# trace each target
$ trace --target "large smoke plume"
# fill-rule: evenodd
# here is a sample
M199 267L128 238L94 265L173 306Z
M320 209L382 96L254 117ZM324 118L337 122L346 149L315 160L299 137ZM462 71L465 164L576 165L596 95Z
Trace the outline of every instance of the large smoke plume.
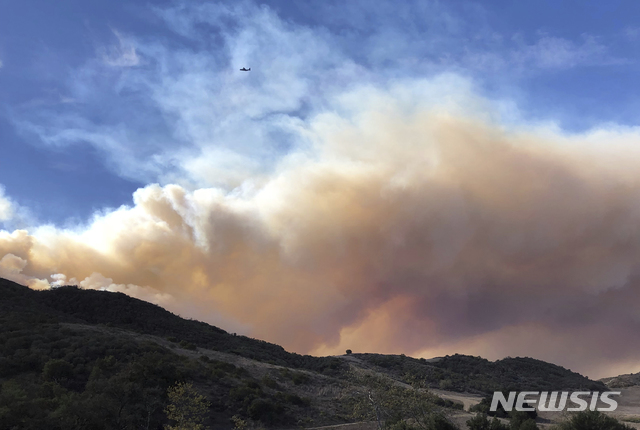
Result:
M191 191L177 185L150 185L135 192L134 205L98 215L87 225L70 230L48 227L0 233L0 275L39 288L51 284L78 283L84 287L122 291L160 304L178 313L284 345L287 349L305 353L329 354L352 350L428 356L458 352L494 357L525 355L550 360L596 377L615 371L639 371L630 362L640 351L640 277L640 169L638 130L600 130L570 136L548 127L505 126L483 116L468 115L452 109L400 104L388 91L365 99L365 105L347 118L338 112L319 115L298 131L310 144L284 158L272 172L246 181L231 193L214 188Z

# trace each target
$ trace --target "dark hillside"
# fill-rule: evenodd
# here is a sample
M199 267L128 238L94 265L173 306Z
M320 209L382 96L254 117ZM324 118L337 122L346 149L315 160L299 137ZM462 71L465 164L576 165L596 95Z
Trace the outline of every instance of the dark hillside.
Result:
M4 312L20 312L23 318L29 315L39 321L82 323L89 324L100 324L168 338L173 338L185 345L189 345L237 354L249 358L289 367L300 368L323 372L327 374L336 374L345 367L343 361L330 357L315 357L286 352L281 346L243 336L237 336L203 322L183 319L156 305L119 293L91 290L84 290L73 286L61 287L45 291L36 291L4 279L0 279L0 310Z
M481 393L502 389L524 390L604 389L604 385L558 366L529 358L509 358L494 362L477 357L457 355L431 360L417 359L401 355L355 354L339 357L311 357L288 352L278 345L229 333L205 323L181 318L157 306L122 294L68 287L38 292L0 278L0 430L19 429L161 429L170 422L165 410L171 401L169 394L179 383L187 383L208 401L203 413L204 424L213 428L229 428L246 425L250 428L302 428L372 419L371 392L390 418L409 418L418 411L451 409L457 414L460 406L415 388L427 387Z
M292 428L303 422L330 424L347 420L343 407L325 408L321 402L313 402L305 395L306 387L315 381L337 381L318 373L289 370L297 366L315 366L325 374L338 372L341 366L331 366L336 362L346 367L339 359L308 357L288 353L276 345L230 334L206 324L182 319L154 305L123 295L65 287L50 291L35 291L0 278L0 429L66 430L71 429L162 429L169 422L164 410L170 401L167 392L178 382L190 383L210 403L204 414L205 425L215 428L232 428L232 416L262 426ZM250 369L232 363L236 360L219 361L211 349L232 351L273 361L290 362L285 368L264 364L262 369L251 360ZM212 348L196 350L194 344L184 338Z
M432 388L462 392L487 393L503 390L540 390L583 390L606 391L606 386L601 382L591 380L579 374L553 364L530 358L507 358L493 362L482 358L457 354L433 360L416 359L402 355L360 354L352 354L367 363L377 367L380 371L387 372L406 382L419 381Z
M434 366L446 372L454 373L461 376L453 379L451 384L485 391L506 390L531 390L536 391L573 390L607 391L607 387L603 383L591 380L577 373L554 364L527 357L507 358L493 362L483 358L456 354L451 356L447 356L433 363Z
M0 278L0 311L13 314L16 319L44 322L69 322L95 325L99 324L167 338L179 343L184 347L198 347L231 353L269 363L295 368L306 369L336 376L347 370L345 361L332 357L316 357L287 352L280 346L263 341L228 333L221 329L199 321L183 319L156 305L118 293L82 289L70 286L44 291L36 291ZM352 354L384 372L392 374L397 378L421 381L432 387L457 391L486 392L511 389L551 390L572 389L605 390L605 385L559 366L530 358L507 358L493 362L479 357L455 355L429 361L398 355L364 354Z
M640 385L640 373L635 373L633 374L627 374L619 375L615 377L611 377L603 378L598 381L600 381L610 388L620 388L631 387Z
M243 336L237 336L203 322L183 319L156 305L118 293L82 289L70 286L44 291L36 291L0 278L0 312L14 314L17 319L44 322L69 322L95 325L99 324L164 337L179 343L184 347L199 347L230 353L265 362L295 368L306 369L336 376L341 374L349 368L344 361L333 357L316 357L287 352L281 346ZM510 389L553 390L572 389L605 390L605 385L559 366L531 358L507 358L493 362L482 358L455 354L435 360L416 359L402 355L352 354L382 371L404 380L419 380L434 388L484 393Z

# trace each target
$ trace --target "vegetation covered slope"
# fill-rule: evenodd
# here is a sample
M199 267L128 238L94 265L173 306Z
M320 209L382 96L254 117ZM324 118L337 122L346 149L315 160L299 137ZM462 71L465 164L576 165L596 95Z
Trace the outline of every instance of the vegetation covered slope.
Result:
M352 354L360 359L382 371L393 374L407 382L418 380L424 382L427 386L446 390L482 393L491 393L495 391L510 391L531 390L535 391L576 390L604 391L607 387L601 382L593 381L577 373L553 364L531 358L507 358L493 362L482 358L458 354L431 360L417 359L400 355L362 354Z
M304 424L346 422L350 414L339 407L328 408L318 401L312 402L307 394L312 384L337 385L336 378L328 375L346 371L347 365L337 358L320 358L287 353L279 346L241 336L235 336L206 324L182 319L156 306L119 294L64 287L49 291L35 291L5 280L0 281L0 429L160 429L168 423L167 412L170 388L181 382L191 383L207 403L204 424L230 429L233 417L267 426L296 427ZM262 363L251 359L232 364L242 356L262 359Z
M9 281L0 278L0 312L13 312L20 319L29 314L38 321L48 321L93 324L104 324L110 326L163 337L174 337L198 347L233 353L254 359L280 365L330 373L338 371L343 364L340 360L330 357L322 358L286 352L281 346L243 336L237 336L203 322L183 319L156 305L118 293L82 289L70 286L44 291L34 291Z
M605 383L607 387L612 388L622 388L636 386L640 385L640 373L635 373L631 374L625 374L612 377L603 378L598 381Z
M573 389L594 387L598 384L563 368L532 359L506 359L494 363L479 358L459 355L442 358L434 362L402 356L388 356L376 354L353 354L348 357L315 357L289 353L278 345L229 333L205 323L183 319L155 305L120 294L66 287L45 291L36 291L0 278L0 429L160 429L169 422L166 411L171 401L167 393L178 383L190 383L206 403L204 425L227 428L247 422L269 427L288 428L323 425L353 421L367 411L367 383L383 378L385 386L396 387L394 381L464 391L488 392L513 386L519 389ZM378 376L372 378L354 377L355 371L366 371ZM448 407L452 405L432 399L436 407Z

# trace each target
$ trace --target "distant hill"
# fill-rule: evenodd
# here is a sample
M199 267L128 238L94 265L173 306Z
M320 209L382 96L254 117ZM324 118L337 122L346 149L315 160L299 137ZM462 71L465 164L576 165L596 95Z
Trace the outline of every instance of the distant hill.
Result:
M633 374L625 374L612 377L603 378L598 381L604 383L607 387L612 388L622 388L636 386L640 386L640 373Z
M181 318L155 305L118 293L82 289L70 286L44 291L35 291L0 277L0 430L17 428L50 429L161 429L166 423L167 389L179 381L190 382L210 403L205 423L216 428L232 428L232 417L257 426L295 428L352 422L367 417L359 412L370 401L361 394L374 389L400 395L412 387L428 387L451 391L487 394L500 389L530 390L605 389L605 385L558 366L530 358L509 358L493 362L477 357L454 355L432 360L417 359L401 355L355 354L336 357L315 357L287 352L281 346L244 336L237 336L205 323ZM457 408L455 404L431 398L441 408Z
M601 382L592 380L575 372L553 364L531 358L507 358L493 362L482 358L458 354L442 357L436 360L417 359L400 355L356 354L364 361L375 366L382 371L390 372L399 378L424 380L430 387L448 390L481 393L491 393L499 390L514 391L525 390L542 391L565 390L579 390L602 391L607 387Z

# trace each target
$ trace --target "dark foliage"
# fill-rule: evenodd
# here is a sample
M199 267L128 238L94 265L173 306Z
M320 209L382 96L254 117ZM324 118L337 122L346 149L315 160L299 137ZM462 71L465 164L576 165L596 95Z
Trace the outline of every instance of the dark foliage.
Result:
M198 359L190 359L135 334L145 332L170 340L184 349L194 350L203 346L224 351L246 352L249 357L292 363L291 366L316 368L321 371L338 372L337 360L302 356L288 353L278 346L240 336L234 336L207 324L182 319L158 307L124 295L65 287L50 291L35 291L0 278L0 429L162 429L166 422L167 389L178 381L190 381L206 397L211 405L207 423L228 423L233 414L269 425L294 423L292 411L309 407L310 401L288 392L274 381L268 379L269 389L279 388L279 393L265 392L258 381L253 380L244 368L203 356ZM308 375L292 370L289 375L299 383L307 383Z
M538 414L534 411L513 411L509 413L510 419L510 426L511 430L535 430L538 428L535 422L536 415Z
M61 287L45 291L34 291L9 281L0 279L0 312L11 312L28 313L38 321L62 322L92 324L104 324L109 326L163 337L174 342L178 342L181 347L192 349L199 347L237 354L249 358L284 366L311 370L329 375L339 375L346 367L342 360L331 357L316 357L287 352L280 346L263 341L228 333L221 329L199 321L183 319L156 305L133 298L121 293L81 289L73 286Z
M177 382L190 382L206 399L211 408L204 424L228 428L232 416L268 425L290 427L300 425L298 419L314 409L311 399L298 395L310 391L322 376L344 376L348 369L347 361L339 358L306 356L290 353L277 345L233 334L201 322L183 319L157 306L127 296L123 294L63 287L48 291L35 291L0 278L0 429L161 429L166 423L167 389ZM479 358L463 356L446 357L436 362L402 356L387 356L372 354L352 354L400 379L424 385L485 392L516 385L521 389L601 388L598 384L568 370L532 359L508 359L492 363ZM284 367L255 380L245 368L213 359L199 347L234 354ZM435 416L431 427L447 429L450 423ZM437 407L460 407L440 398ZM146 340L141 334L156 336L157 341ZM287 392L287 387L299 393Z
M465 378L472 384L477 383L481 386L490 381L500 386L490 390L519 391L529 390L536 391L571 390L606 391L606 387L602 382L594 381L560 366L527 357L507 358L493 362L482 358L456 354L452 356L447 356L433 363L434 367L461 375L453 382L459 386L465 385Z
M491 395L486 397L485 397L477 404L470 408L470 412L478 412L484 414L501 418L512 417L516 414L523 414L530 418L534 420L537 418L537 410L530 411L516 412L513 411L509 412L506 411L501 403L498 403L497 407L495 411L490 411L490 405L491 405L493 396ZM509 392L503 391L503 396L508 399L509 396ZM516 397L520 393L516 391Z
M495 417L490 421L486 414L478 413L475 417L467 421L466 423L469 430L510 430L509 426L503 424Z
M418 380L433 388L483 393L491 393L498 391L532 390L537 391L572 390L605 391L606 388L602 382L593 381L579 374L553 364L530 358L508 358L492 362L483 358L456 354L452 356L447 356L435 361L429 361L398 355L364 354L352 354L372 364L381 367L407 382Z
M631 430L634 428L619 422L619 421L598 411L585 411L574 414L566 421L557 426L557 430Z

